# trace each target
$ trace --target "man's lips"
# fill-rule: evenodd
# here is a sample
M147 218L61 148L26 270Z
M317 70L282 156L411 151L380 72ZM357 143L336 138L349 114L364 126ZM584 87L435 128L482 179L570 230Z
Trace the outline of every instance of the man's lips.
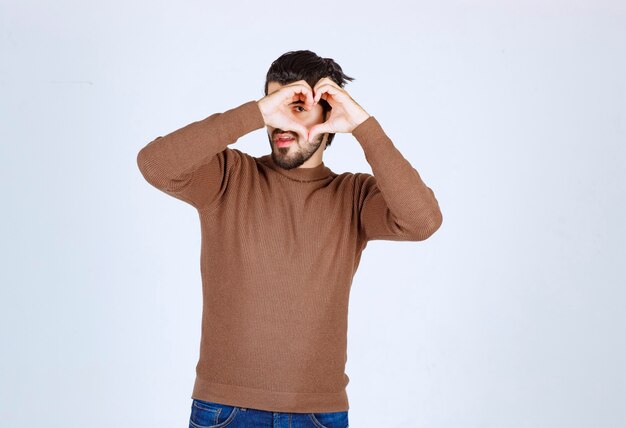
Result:
M275 135L273 140L275 144L279 147L285 147L292 143L294 140L295 142L295 138L292 134L286 133L280 133Z

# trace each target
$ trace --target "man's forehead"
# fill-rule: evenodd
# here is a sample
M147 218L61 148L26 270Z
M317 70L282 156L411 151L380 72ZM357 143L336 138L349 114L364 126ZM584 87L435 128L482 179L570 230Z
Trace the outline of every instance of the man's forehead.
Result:
M275 81L272 81L268 83L268 93L271 93L276 91L285 85L283 85Z

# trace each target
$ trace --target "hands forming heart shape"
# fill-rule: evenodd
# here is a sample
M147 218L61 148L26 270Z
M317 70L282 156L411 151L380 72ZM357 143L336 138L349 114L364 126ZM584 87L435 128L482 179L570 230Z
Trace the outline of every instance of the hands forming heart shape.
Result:
M354 101L346 91L329 78L325 77L319 80L312 90L306 81L302 80L286 85L257 101L266 125L286 131L297 132L304 141L313 142L318 135L325 133L349 133L370 116L363 108ZM292 103L302 101L301 107L308 111L312 109L321 99L327 100L331 107L325 122L313 125L310 129L295 119L292 110Z

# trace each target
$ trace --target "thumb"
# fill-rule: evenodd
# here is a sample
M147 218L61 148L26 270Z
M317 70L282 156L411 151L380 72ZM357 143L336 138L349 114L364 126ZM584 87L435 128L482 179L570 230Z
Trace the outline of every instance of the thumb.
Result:
M303 139L301 140L307 141L308 134L308 130L305 126L298 124L294 124L294 127L293 125L294 131Z
M324 133L328 132L332 132L332 131L329 125L325 122L324 123L318 124L311 127L308 133L308 137L307 141L311 142L314 141L317 136Z

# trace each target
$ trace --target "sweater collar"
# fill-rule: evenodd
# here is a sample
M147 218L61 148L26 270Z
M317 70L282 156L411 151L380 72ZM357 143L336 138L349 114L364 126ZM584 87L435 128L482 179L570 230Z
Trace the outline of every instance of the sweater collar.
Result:
M273 170L295 181L312 181L328 177L332 171L325 165L323 161L317 166L309 168L303 167L299 167L291 169L285 169L274 163L270 153L260 158L264 164Z

